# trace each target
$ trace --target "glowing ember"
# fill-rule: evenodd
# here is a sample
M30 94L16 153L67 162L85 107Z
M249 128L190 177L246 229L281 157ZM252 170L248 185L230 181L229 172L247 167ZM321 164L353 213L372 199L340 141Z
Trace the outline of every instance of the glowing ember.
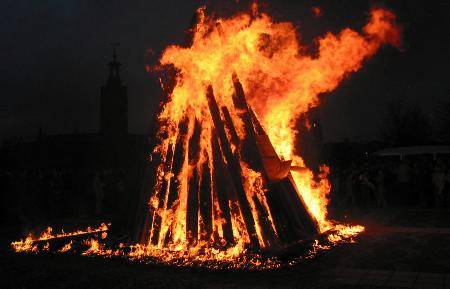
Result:
M72 232L65 233L63 230L59 233L54 234L52 227L49 227L42 233L37 237L33 237L30 233L25 240L16 241L11 243L11 245L16 252L36 252L38 249L36 243L39 242L56 239L71 237L89 234L98 233L104 233L108 230L108 226L103 222L99 227L93 229L89 227L83 230L79 230ZM68 244L61 249L63 253L70 250L72 242L70 242L70 245ZM48 247L47 242L44 247Z
M70 241L70 242L64 245L59 251L60 253L64 253L70 251L72 248L73 241Z

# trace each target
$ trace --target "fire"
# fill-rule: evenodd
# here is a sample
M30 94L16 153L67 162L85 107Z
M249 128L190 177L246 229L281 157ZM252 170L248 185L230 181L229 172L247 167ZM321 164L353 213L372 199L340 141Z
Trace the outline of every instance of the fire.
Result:
M311 10L314 16L316 17L320 17L322 15L322 11L320 7L314 6L316 7L312 7Z
M72 248L73 241L70 241L70 242L64 245L59 251L60 253L64 253L70 251Z
M85 256L93 255L100 256L112 256L118 254L111 249L105 249L104 245L100 243L97 239L93 238L90 238L83 243L88 246L88 249L83 252L82 255Z
M38 247L36 243L50 240L71 237L89 234L98 233L105 233L108 229L108 225L102 223L99 227L95 228L88 227L85 229L67 233L62 230L61 232L54 234L52 227L49 227L37 237L33 237L30 233L25 240L16 241L11 243L12 248L17 252L34 252L38 251ZM63 247L61 252L65 252L71 249L72 242L71 242ZM44 248L49 246L47 242Z
M386 9L375 8L370 13L369 21L363 28L362 33L346 28L336 35L329 33L317 39L318 47L317 54L313 56L305 53L293 24L286 22L274 22L267 14L256 12L239 14L231 18L217 19L205 15L203 8L199 10L199 21L193 30L193 38L191 47L170 46L165 50L160 60L161 67L171 65L178 71L176 84L160 116L160 120L169 126L160 131L167 135L156 151L166 155L170 145L175 143L180 132L178 125L188 115L189 122L186 134L192 136L195 120L199 120L202 125L199 167L204 163L213 158L209 142L213 126L208 114L208 103L205 95L206 87L211 84L219 106L233 107L232 96L234 92L232 76L237 75L244 89L248 102L258 116L274 147L280 158L293 161L291 165L304 166L302 157L294 154L294 145L297 134L295 127L295 120L320 102L319 96L334 89L351 73L360 69L364 61L375 53L383 44L400 45L400 29L395 23L395 15ZM331 187L327 179L328 168L323 165L319 183L313 180L313 174L309 169L302 172L291 172L301 195L309 210L318 222L322 232L336 227L327 218L328 193ZM177 220L176 224L184 224L186 212L186 186L193 169L186 161L177 177L181 185L179 199L179 203L164 212L164 219ZM186 242L186 228L180 225L173 228L164 227L162 231L172 230L174 234L173 243L180 244ZM230 111L239 138L245 138L246 131L238 116L239 111ZM246 191L248 198L260 189L257 185ZM245 232L238 232L244 235L239 238L246 238ZM163 247L160 239L157 247ZM264 246L259 233L260 244ZM238 216L235 221L239 223Z
M364 61L375 53L383 44L400 45L400 29L395 23L395 16L391 11L379 8L372 9L368 23L359 32L346 28L336 35L329 33L317 39L317 52L313 55L307 54L293 23L273 21L269 15L259 12L255 4L250 12L219 19L206 15L204 8L198 10L198 22L192 29L192 40L189 48L173 45L164 50L157 69L164 70L169 67L177 71L174 86L159 79L164 92L170 92L159 116L160 128L158 132L159 143L155 148L151 159L160 160L156 173L157 183L148 195L148 210L139 245L122 246L118 250L106 249L98 240L91 238L84 243L89 247L82 255L123 255L133 259L152 258L165 263L187 265L212 262L227 262L232 267L247 266L273 268L280 266L275 259L261 260L254 251L282 247L281 239L289 237L272 207L277 194L271 189L282 179L287 181L286 185L294 183L297 189L294 194L300 205L305 204L305 221L312 220L302 229L317 233L329 231L328 240L331 244L341 242L363 231L364 227L338 224L327 218L328 194L331 188L327 178L329 170L324 164L317 179L305 165L301 155L296 155L294 147L297 134L294 121L320 103L320 95L332 91L351 73L360 69ZM271 172L265 166L255 164L257 158L249 158L249 150L263 151L261 143L268 143L268 152L280 167L279 171ZM35 242L69 234L53 235L50 227L44 234L37 238L30 237L11 244L16 251L37 251ZM312 252L330 248L315 241ZM258 148L248 147L247 141L253 138L258 144ZM73 243L68 243L59 252L69 251ZM104 224L95 232L106 232L107 228ZM289 172L289 165L302 169Z

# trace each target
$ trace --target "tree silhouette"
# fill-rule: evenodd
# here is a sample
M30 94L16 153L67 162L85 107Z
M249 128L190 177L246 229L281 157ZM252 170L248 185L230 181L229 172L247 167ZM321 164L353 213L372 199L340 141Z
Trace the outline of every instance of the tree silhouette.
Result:
M396 99L389 104L386 112L380 126L380 138L393 145L405 146L406 145L417 145L426 144L431 141L431 128L430 123L420 106L416 104L406 108L402 99Z
M433 122L434 120L435 133L437 140L444 143L450 143L450 101L442 101L437 104L434 115Z

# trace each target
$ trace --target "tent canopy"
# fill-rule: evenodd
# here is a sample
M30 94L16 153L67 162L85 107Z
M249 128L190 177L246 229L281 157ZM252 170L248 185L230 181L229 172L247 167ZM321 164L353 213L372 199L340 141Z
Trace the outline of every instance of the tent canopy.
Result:
M425 154L435 155L450 154L450 146L440 146L429 145L425 146L419 146L399 147L389 148L377 151L373 155L380 156L401 156L399 157L410 155L427 155Z

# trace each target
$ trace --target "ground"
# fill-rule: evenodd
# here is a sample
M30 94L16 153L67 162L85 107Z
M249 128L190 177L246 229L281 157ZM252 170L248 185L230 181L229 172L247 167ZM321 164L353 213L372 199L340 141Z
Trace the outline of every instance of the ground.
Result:
M2 247L0 288L138 288L268 288L272 289L283 288L444 288L450 289L450 211L421 209L397 209L373 210L369 212L350 212L352 220L366 225L367 229L354 244L345 244L322 253L313 259L304 261L293 268L262 272L222 271L209 271L197 269L183 269L136 263L118 259L106 259L68 255L46 255L16 254L11 252L7 245L6 234L2 234Z

